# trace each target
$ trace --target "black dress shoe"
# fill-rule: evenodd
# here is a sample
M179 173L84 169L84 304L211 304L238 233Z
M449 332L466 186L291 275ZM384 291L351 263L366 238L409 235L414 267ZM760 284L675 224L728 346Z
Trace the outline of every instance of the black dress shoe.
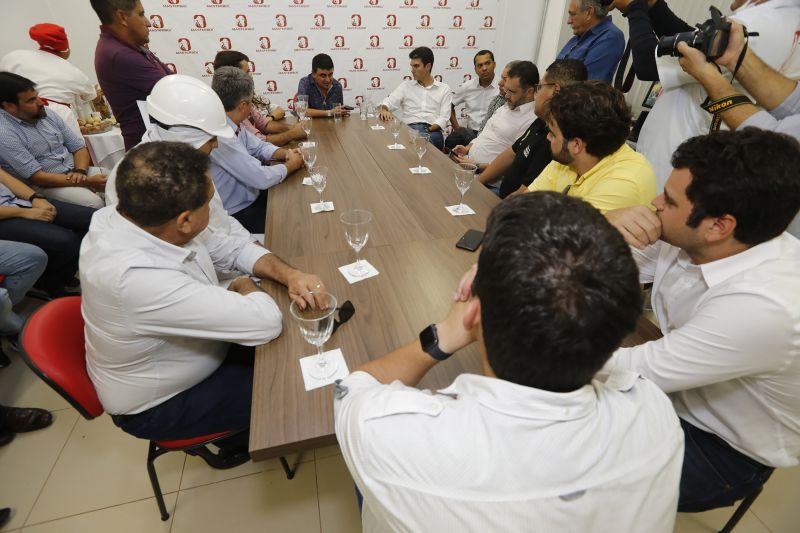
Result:
M230 469L242 465L250 460L249 453L245 450L241 452L229 454L215 454L205 447L186 452L190 455L195 455L204 459L210 467L217 469Z
M11 510L10 508L2 508L4 509L0 509L0 528L4 527L6 525L10 518Z
M19 433L37 430L49 426L52 422L52 416L50 412L46 410L37 408L23 408L7 407L3 406L0 412L0 426L6 431L10 431L14 433Z
M10 365L11 361L8 357L2 350L0 347L0 368L4 368Z
M4 430L0 430L0 447L4 446L11 442L15 437L15 433L8 431Z

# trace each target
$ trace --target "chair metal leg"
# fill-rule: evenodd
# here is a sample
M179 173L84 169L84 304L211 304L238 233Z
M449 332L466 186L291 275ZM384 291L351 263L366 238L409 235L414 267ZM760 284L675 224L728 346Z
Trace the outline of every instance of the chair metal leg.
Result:
M158 450L154 442L150 440L147 461L147 468L151 483L160 512L162 521L167 521L170 515L167 511L163 496L154 465L154 460L158 457L166 452L166 450Z
M287 479L291 480L294 477L298 467L299 467L299 460L301 456L298 456L298 462L294 468L290 468L288 462L284 456L281 456L279 459L284 470L286 474Z
M719 533L731 533L734 528L763 490L763 486L743 500L739 505L734 513Z

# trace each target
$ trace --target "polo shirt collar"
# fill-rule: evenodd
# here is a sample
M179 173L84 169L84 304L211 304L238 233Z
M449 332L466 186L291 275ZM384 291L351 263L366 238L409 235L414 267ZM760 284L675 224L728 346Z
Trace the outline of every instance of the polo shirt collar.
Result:
M750 248L733 256L700 265L699 267L708 286L712 287L722 283L734 276L747 271L767 261L781 257L782 240L786 234L780 236Z
M602 21L585 32L579 39L583 39L587 36L592 35L605 30L609 25L613 24L611 15L607 15Z

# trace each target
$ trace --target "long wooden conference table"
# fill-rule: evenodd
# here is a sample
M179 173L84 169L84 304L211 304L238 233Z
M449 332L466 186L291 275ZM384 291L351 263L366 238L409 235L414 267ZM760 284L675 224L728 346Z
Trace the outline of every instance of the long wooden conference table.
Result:
M406 150L391 150L386 146L394 142L388 129L374 131L355 114L340 121L314 119L311 136L318 144L317 164L328 168L324 201L334 201L335 211L312 214L309 205L320 200L314 187L301 185L306 170L297 171L282 184L269 191L265 244L269 249L298 269L319 275L340 303L350 299L356 309L353 317L334 333L324 349L340 348L351 372L365 362L383 355L415 339L422 328L443 318L451 306L453 292L462 274L477 260L477 254L456 248L455 243L468 228L483 230L489 213L500 200L476 180L464 200L477 214L454 217L444 208L460 201L453 174L454 162L430 145L422 161L433 173L413 176L409 169L419 163L405 127L398 138ZM332 385L306 392L298 360L315 352L314 347L305 342L289 312L289 299L284 287L270 281L264 285L285 315L281 337L256 349L256 355L249 453L257 461L335 444ZM337 268L355 261L355 254L346 242L340 214L355 207L372 212L368 243L360 254L379 271L379 275L350 285ZM472 345L437 366L420 382L420 387L434 390L448 386L459 373L481 373L477 347ZM628 347L661 336L657 328L642 318L636 332L625 340Z

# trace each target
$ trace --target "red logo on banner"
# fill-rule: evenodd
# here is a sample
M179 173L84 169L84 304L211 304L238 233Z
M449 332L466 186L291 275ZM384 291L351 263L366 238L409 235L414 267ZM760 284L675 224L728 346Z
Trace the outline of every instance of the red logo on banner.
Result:
M181 51L191 51L192 49L189 39L185 38L180 38L176 41L178 41L179 47Z
M211 0L211 3L217 5L222 4L223 0Z
M476 36L472 35L469 35L467 38L467 47L474 47L476 44Z
M406 75L402 77L404 81L408 81L412 80L412 77L410 75Z
M282 70L286 72L291 72L293 69L293 65L292 61L287 59L288 60L284 60L281 62L282 68Z
M253 4L258 5L262 5L264 4L264 0L252 0Z
M259 45L261 49L266 50L270 49L271 47L271 42L268 36L263 36L259 38Z
M268 80L265 85L267 93L268 92L276 92L277 90L277 85L276 81L272 80Z
M246 15L242 14L239 14L235 15L236 22L236 26L240 28L246 28L248 27L248 23Z
M276 24L276 26L280 28L285 27L287 27L287 19L286 15L280 14L279 14L275 16Z
M434 76L434 79L439 82L442 82L442 76L437 74L437 75Z
M371 78L371 87L376 88L380 88L381 86L381 78L376 76L375 76Z
M256 66L254 62L252 61L248 61L248 72L251 73L255 73L256 71Z
M294 111L295 107L294 106L294 102L295 104L294 98L291 98L287 99L287 109L291 111Z
M348 85L348 82L347 78L342 77L337 79L341 85L343 89L347 89Z
M323 14L315 14L314 17L315 23L313 24L317 27L324 27L325 25L325 18Z
M411 35L404 35L403 40L403 46L409 47L413 46L413 36Z
M151 26L156 29L160 29L164 28L164 23L163 19L160 15L156 15L154 14L149 16Z
M387 58L387 68L390 69L395 69L396 67L397 61L396 63L396 58L392 57L388 57L390 58Z
M353 69L356 70L362 70L363 68L363 59L361 58L354 58L353 61Z
M177 73L177 69L174 63L165 63L166 67L173 73Z
M413 6L415 2L415 0L404 0L403 4L407 6Z
M438 4L439 7L446 7L448 3L448 0L438 0L437 4Z
M471 0L470 3L470 7L475 8L479 7L480 3L480 0Z
M298 36L297 40L298 42L298 48L304 49L309 47L308 46L309 42L308 37L304 36Z
M463 82L464 82L468 81L472 79L472 75L468 73L469 74L464 74L463 78Z
M180 2L180 0L168 0L168 3L173 5L181 3Z
M483 26L486 28L492 28L493 26L493 17L491 16L487 16L485 17L484 18L484 22Z
M331 4L336 5L340 5L342 4L342 0L331 0Z
M344 48L345 46L345 40L343 36L341 35L337 35L334 39L334 44L335 48Z
M360 106L363 101L364 97L360 95L359 95L355 97L355 100L356 106Z
M195 27L198 28L202 29L207 27L207 24L205 16L201 14L196 14L198 15L194 15Z
M214 63L209 61L204 63L205 70L208 75L213 75L214 73L214 69L213 64Z
M458 67L459 62L459 58L455 56L451 56L450 59L450 67L454 68Z
M223 37L219 39L221 49L224 50L231 50L232 48L232 44L230 39L226 37Z
M444 47L445 45L446 40L444 35L437 35L435 41L435 46L438 47Z
M293 0L293 3L297 5L301 5L304 4L304 0Z
M387 26L390 27L396 27L397 21L397 16L393 14L389 14L391 15L387 15Z
M453 26L454 28L458 28L462 27L463 20L462 16L457 15L453 17Z
M381 47L380 46L380 37L377 35L371 35L369 41L370 43L370 47L375 48Z
M362 23L362 19L361 15L357 14L353 14L351 17L351 26L356 27L360 27Z
M369 5L373 5L374 6L379 4L379 0L370 0L368 1Z
M420 26L423 27L429 27L430 25L430 16L428 15L422 15L420 18Z

